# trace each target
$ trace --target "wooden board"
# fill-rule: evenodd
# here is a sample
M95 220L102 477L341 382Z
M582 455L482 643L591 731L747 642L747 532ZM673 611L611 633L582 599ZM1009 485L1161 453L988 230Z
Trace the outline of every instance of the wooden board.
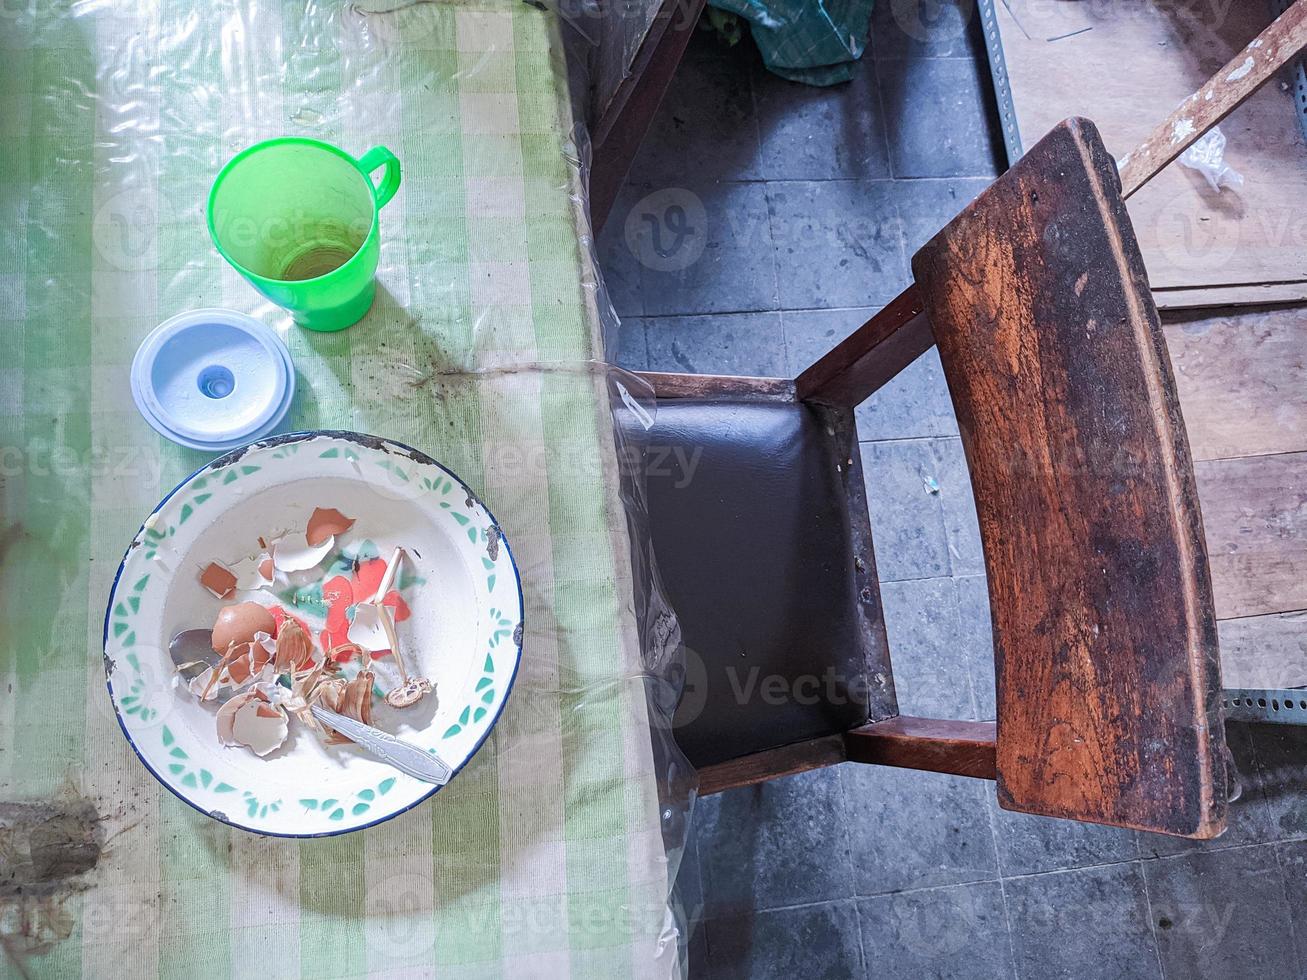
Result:
M1203 461L1195 466L1203 515L1217 616L1222 619L1261 615L1307 608L1307 452Z
M1165 333L1193 457L1197 461L1307 450L1307 307L1239 312L1226 311L1204 316L1168 317Z
M1212 5L1177 2L1049 3L1038 0L1013 0L995 7L1022 143L1028 147L1062 118L1080 114L1096 121L1109 151L1119 159L1134 149L1160 121L1272 21L1267 3ZM1213 192L1200 175L1174 162L1130 200L1128 208L1160 309L1253 301L1268 282L1278 299L1307 299L1307 229L1299 202L1307 198L1307 151L1290 92L1272 80L1220 125L1228 140L1226 160L1246 178L1241 191Z
M844 736L848 759L852 761L960 775L975 778L996 779L996 728L993 722L961 721L905 716L898 716L850 731Z
M1223 678L1226 687L1287 687L1307 685L1307 497L1307 307L1215 312L1202 316L1168 317L1165 334L1195 465L1220 635Z
M1195 486L1162 333L1116 183L1116 167L1090 123L1075 119L1054 129L914 256L913 272L939 348L972 477L991 599L996 667L998 798L1007 809L1197 837L1215 836L1224 826L1226 769L1218 704L1218 646Z
M1222 658L1223 681L1227 688L1260 688L1279 689L1307 685L1307 610L1287 613L1230 619L1218 624Z
M664 8L663 0L603 0L590 17L573 16L572 20L585 37L595 43L591 65L592 103L590 107L592 125L606 114L613 99L626 79L630 76L637 54ZM665 23L659 25L660 31L671 24L671 18L666 16ZM679 29L688 30L694 26L690 24L680 24Z

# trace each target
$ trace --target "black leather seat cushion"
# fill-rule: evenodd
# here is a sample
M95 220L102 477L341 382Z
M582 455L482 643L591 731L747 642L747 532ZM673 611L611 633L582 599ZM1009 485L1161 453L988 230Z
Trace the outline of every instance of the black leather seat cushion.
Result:
M687 653L687 681L676 715L675 737L693 764L700 767L802 740L843 731L867 721L866 675L870 666L885 662L878 597L862 593L861 602L874 606L875 637L868 635L866 610L859 614L849 513L843 482L847 456L816 409L788 402L676 400L660 400L647 456L647 485L654 553L667 595L679 621Z

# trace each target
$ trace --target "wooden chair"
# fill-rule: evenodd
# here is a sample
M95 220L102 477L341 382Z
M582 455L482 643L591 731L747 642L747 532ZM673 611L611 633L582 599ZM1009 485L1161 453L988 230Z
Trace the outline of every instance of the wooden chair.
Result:
M1226 777L1215 622L1191 464L1157 315L1121 195L1116 166L1090 122L1071 119L1057 128L914 256L915 287L793 381L648 373L660 405L650 442L679 465L649 467L648 494L655 555L690 658L690 692L681 702L675 734L707 793L847 759L997 779L1000 803L1008 809L1196 837L1212 837L1225 827ZM853 407L936 343L957 413L979 513L994 624L997 724L902 717L897 712L858 451Z
M645 373L660 402L651 441L662 464L647 469L652 548L686 645L689 679L675 717L677 740L698 771L703 794L848 760L994 779L1006 809L1198 838L1213 838L1225 828L1227 780L1215 616L1191 460L1160 325L1124 200L1307 46L1307 2L1293 5L1117 166L1088 120L1070 119L1053 130L913 257L914 286L793 380ZM857 443L853 408L936 343L955 407L975 494L989 585L997 687L997 723L903 717L897 711Z

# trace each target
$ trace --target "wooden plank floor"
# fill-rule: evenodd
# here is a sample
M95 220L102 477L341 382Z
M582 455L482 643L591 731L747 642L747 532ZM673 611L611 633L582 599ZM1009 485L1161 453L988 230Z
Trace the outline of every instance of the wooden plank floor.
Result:
M1227 687L1277 687L1307 684L1307 307L1233 311L1167 318L1165 331L1195 465L1220 629L1224 678Z
M1216 17L1208 7L1185 0L1151 0L1145 3L1048 3L1037 0L1006 0L994 6L1017 123L1026 150L1063 118L1080 114L1095 121L1109 151L1118 159L1130 152L1185 98L1205 84L1213 73L1271 22L1272 14L1266 3L1226 4ZM1129 200L1129 210L1159 309L1178 309L1225 303L1300 301L1307 295L1307 240L1295 232L1296 205L1307 193L1307 152L1290 89L1273 81L1247 100L1220 126L1228 141L1225 160L1246 178L1238 193L1211 191L1198 173L1174 163Z

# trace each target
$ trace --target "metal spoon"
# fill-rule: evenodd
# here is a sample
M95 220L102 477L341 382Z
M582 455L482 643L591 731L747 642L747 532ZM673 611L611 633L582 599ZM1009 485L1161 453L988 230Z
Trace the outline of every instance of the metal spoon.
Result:
M380 760L415 778L443 786L452 776L452 768L435 754L379 729L339 714L319 705L310 707L315 717L332 728L343 733ZM203 628L181 631L172 638L169 646L170 656L180 675L188 682L210 667L215 666L222 658L211 647L211 631ZM215 700L221 702L231 696L223 691Z
M172 638L169 648L171 658L181 677L188 683L210 667L216 666L221 659L221 655L213 651L211 644L211 630L201 628L181 631Z
M445 785L452 776L452 769L438 755L388 733L318 705L312 705L310 709L318 720L350 738L382 761L415 778L438 785Z

